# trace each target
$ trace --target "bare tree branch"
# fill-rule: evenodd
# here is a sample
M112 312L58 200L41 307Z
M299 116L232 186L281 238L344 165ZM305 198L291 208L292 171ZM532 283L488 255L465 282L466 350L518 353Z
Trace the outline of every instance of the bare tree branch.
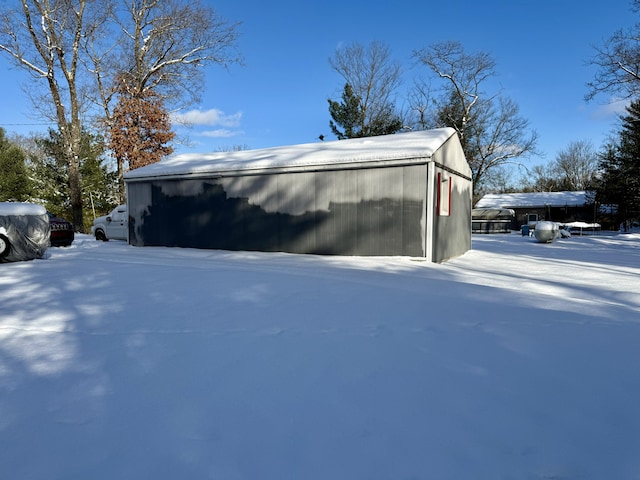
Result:
M596 48L596 55L590 62L599 68L592 81L587 83L589 91L585 99L590 100L602 93L617 94L624 98L631 98L637 96L640 91L640 43L637 39L625 37L623 32L619 32L613 37L607 41L603 47ZM630 44L635 43L635 47Z
M588 92L585 96L586 100L593 100L596 96L604 93L626 99L640 96L640 23L632 28L625 30L618 30L600 46L594 47L595 55L587 62L597 67L597 71L592 81L587 83ZM632 10L637 13L640 5L638 0L633 1Z
M79 168L82 127L81 122L85 104L82 97L82 84L84 80L78 71L81 56L80 45L86 26L92 19L90 12L98 3L94 0L62 0L58 1L46 0L20 0L21 9L3 11L0 33L0 51L8 55L18 67L29 72L42 88L42 79L46 86L45 93L31 97L40 101L35 107L46 118L54 120L61 135L63 161L68 165L69 187L73 212L73 221L77 229L83 230L82 194L81 196Z
M379 41L373 41L367 46L356 43L337 49L333 57L329 59L330 66L339 74L352 89L354 94L361 102L362 116L360 120L360 130L366 132L368 126L386 121L390 115L400 117L395 112L393 96L401 82L401 69L398 63L392 60L389 47Z
M113 124L113 110L118 102L123 82L125 82L129 97L142 99L151 92L158 97L167 109L183 108L199 100L204 81L204 67L213 64L224 66L243 62L237 51L238 25L229 23L218 15L214 9L197 1L171 0L125 0L122 8L111 8L108 12L108 27L102 26L91 32L85 46L97 87L92 100L102 111L101 120L109 130ZM122 185L125 158L116 158L118 176ZM108 38L111 43L106 43L102 38Z
M482 52L472 55L465 53L462 45L458 42L449 41L447 42L437 43L427 48L415 51L413 55L418 61L429 68L441 79L447 80L446 93L451 96L451 89L460 103L461 113L459 124L453 125L458 131L459 135L463 138L466 131L466 126L470 119L471 113L481 97L486 94L480 88L486 80L495 75L495 62L489 54Z
M483 90L487 81L495 75L495 62L489 54L482 52L471 54L466 53L459 42L442 42L414 52L414 58L428 69L436 78L444 81L440 96L434 100L436 109L434 121L435 125L455 128L460 137L464 152L472 172L474 187L474 193L481 189L486 177L493 171L499 171L499 167L509 163L517 163L518 159L536 154L537 132L529 130L529 122L520 116L518 106L510 99L497 94L489 95ZM420 94L419 90L414 89L414 94Z

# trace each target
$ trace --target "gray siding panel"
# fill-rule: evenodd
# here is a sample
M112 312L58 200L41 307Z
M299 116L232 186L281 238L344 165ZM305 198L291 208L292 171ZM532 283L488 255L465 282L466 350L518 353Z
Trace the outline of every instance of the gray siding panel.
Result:
M252 250L351 255L395 255L424 256L424 228L426 184L426 164L383 168L270 174L206 179L153 180L128 183L129 202L137 207L131 211L130 242L134 245L157 245L234 250Z
M357 208L355 203L357 188L357 172L353 169L343 171L329 171L316 176L316 197L318 212L316 227L317 253L330 254L355 254L358 236L357 225Z
M403 187L402 220L401 227L403 242L403 248L402 255L406 256L425 256L425 250L426 219L427 211L426 205L427 185L427 169L426 165L420 168L407 168L403 169ZM419 255L416 255L416 252L423 252Z
M434 211L433 234L433 254L432 261L437 262L442 262L454 257L461 255L471 248L471 220L472 198L472 183L470 179L471 172L467 164L457 136L452 138L433 154L434 167L434 177L431 181L431 188L437 189L438 173L451 182L450 192L450 215L439 215L438 211Z
M453 188L451 194L451 215L447 216L438 216L436 211L434 226L434 254L433 261L438 262L442 262L454 257L461 255L471 248L471 183L457 176L453 175L449 178L453 183Z

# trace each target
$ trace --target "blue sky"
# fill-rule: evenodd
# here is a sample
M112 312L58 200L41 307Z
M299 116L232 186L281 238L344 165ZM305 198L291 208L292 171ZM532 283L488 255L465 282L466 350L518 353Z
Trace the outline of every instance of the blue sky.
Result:
M334 139L329 127L328 98L339 99L343 85L343 79L332 71L328 60L339 46L356 42L366 45L375 39L388 45L394 57L404 68L404 87L409 86L415 76L427 76L425 68L413 66L411 52L440 41L453 40L461 42L468 53L483 51L490 53L497 62L495 83L487 89L499 88L519 105L521 114L539 134L538 147L546 156L532 160L529 164L549 162L572 141L589 140L598 149L615 125L616 117L609 98L600 97L589 103L585 103L586 83L593 78L594 69L586 62L594 54L593 45L599 45L617 29L631 26L640 17L632 13L628 0L604 2L577 0L541 0L536 3L507 1L410 2L334 1L315 2L222 0L213 3L218 12L231 22L241 21L239 45L246 66L232 66L227 70L218 66L207 68L202 102L184 113L197 120L190 129L176 128L180 136L188 135L189 145L177 145L177 152L213 151L237 145L254 148L312 142L322 133L327 139ZM29 116L30 104L18 84L27 78L21 71L5 72L0 81L5 95L0 123L8 132L26 133L46 130ZM403 105L405 92L399 90L397 103ZM0 57L0 63L6 71L6 58Z

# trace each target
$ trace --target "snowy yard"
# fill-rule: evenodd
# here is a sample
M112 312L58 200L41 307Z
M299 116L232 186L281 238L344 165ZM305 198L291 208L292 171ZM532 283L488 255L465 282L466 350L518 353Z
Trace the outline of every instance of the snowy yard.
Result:
M441 266L408 258L361 258L134 247L115 241L102 243L80 234L71 248L48 249L47 259L0 265L0 478L11 480L202 480L431 480L640 479L640 235L602 235L540 243L518 235L473 236L473 250Z

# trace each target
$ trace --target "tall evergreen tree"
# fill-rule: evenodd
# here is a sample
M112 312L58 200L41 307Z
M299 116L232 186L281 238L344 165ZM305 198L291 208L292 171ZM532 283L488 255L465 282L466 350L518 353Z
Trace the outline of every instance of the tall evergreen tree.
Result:
M617 222L625 223L640 216L640 101L636 100L627 107L627 114L621 117L622 123L618 143L609 145L601 156L600 166L601 174L595 185L595 199L598 203L615 206L614 211L614 217Z
M117 180L117 173L106 164L104 140L99 136L83 131L80 149L79 173L85 220L83 227L85 231L89 228L94 217L108 212L119 203ZM37 202L43 204L47 209L66 218L71 219L71 206L67 171L68 166L61 158L61 150L63 146L59 132L50 129L48 138L39 138L36 142L42 154L33 156L31 163L32 173L38 194ZM75 225L77 230L81 230L81 226Z
M28 199L31 189L31 185L26 164L26 156L20 147L9 142L5 135L4 129L0 128L0 201L24 201Z
M360 99L353 93L353 89L349 84L345 84L342 96L342 103L328 99L329 107L329 111L331 116L330 127L335 136L340 140L362 136L357 134L360 123L361 111L362 110ZM342 131L337 127L342 127Z
M628 214L628 219L635 218L637 219L640 214L640 100L636 100L627 107L627 115L623 116L622 121L622 128L620 136L620 151L621 161L625 178L625 201Z

